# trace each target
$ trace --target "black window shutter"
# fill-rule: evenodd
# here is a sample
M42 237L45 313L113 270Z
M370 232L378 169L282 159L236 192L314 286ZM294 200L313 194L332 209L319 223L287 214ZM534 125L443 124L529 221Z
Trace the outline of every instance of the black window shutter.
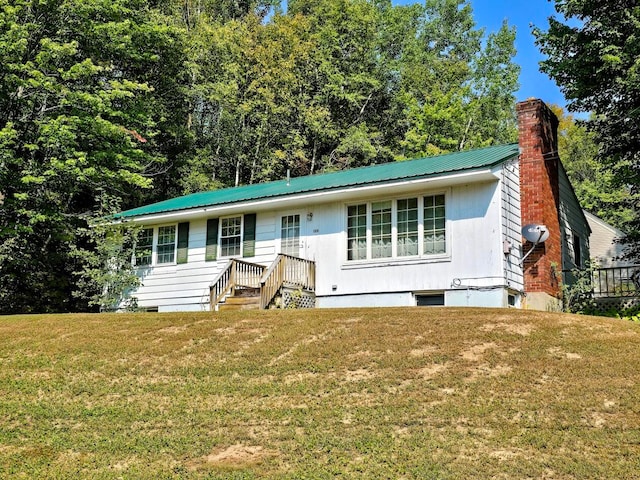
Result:
M255 256L255 243L256 221L256 213L252 214L244 214L244 227L243 250L243 257L251 257Z
M178 226L177 259L176 260L177 264L182 264L187 263L188 259L188 248L189 226L189 222L185 222L183 223L179 223Z
M205 256L205 261L214 261L217 259L218 237L218 229L219 221L218 217L213 219L208 219L207 222L206 245Z

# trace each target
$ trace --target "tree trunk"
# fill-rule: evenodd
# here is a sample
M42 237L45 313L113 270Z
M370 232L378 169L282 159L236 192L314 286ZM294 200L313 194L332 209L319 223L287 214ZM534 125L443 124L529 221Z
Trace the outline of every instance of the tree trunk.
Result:
M472 118L470 117L466 126L465 131L459 145L459 151L462 151L466 142L466 138L470 129L470 127L472 123Z
M313 175L315 168L316 159L317 151L317 140L318 139L314 138L313 146L313 150L311 164L310 171L310 175Z

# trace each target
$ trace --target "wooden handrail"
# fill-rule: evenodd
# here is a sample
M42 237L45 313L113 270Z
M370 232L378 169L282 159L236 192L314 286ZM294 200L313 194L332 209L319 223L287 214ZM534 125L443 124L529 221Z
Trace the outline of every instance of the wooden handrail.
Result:
M260 280L261 300L261 308L266 309L283 285L284 286L308 290L315 291L315 262L308 260L283 254L279 254L269 268L264 273Z
M231 274L231 269L233 264L233 260L229 260L225 266L220 272L210 286L210 306L212 310L228 292L231 288L230 280Z
M315 262L283 254L279 254L267 270L265 266L236 259L229 260L210 286L210 304L212 311L223 300L226 295L233 295L236 288L260 288L261 308L265 310L283 286L315 291Z
M252 263L236 259L231 259L220 272L210 287L210 305L212 310L228 294L232 294L236 288L260 288L261 284L260 281L266 267L262 265Z

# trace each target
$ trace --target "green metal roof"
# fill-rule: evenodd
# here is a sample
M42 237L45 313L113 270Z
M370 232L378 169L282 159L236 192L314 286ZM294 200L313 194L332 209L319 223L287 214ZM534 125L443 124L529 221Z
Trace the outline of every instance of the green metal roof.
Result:
M518 144L509 144L424 158L375 165L336 172L291 178L289 182L282 180L250 185L196 193L124 211L115 216L121 218L140 216L215 206L234 204L246 201L289 196L295 194L333 190L356 186L389 183L400 180L417 179L443 175L456 172L492 167L518 154Z

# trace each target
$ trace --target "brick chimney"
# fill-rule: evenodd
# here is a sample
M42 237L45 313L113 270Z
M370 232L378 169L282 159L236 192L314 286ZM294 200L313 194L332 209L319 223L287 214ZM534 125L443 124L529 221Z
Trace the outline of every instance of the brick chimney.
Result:
M558 119L545 103L537 99L530 99L517 104L516 109L518 120L520 155L520 175L521 217L522 225L533 224L543 224L548 228L549 238L543 243L538 245L525 261L523 266L525 291L527 295L526 307L545 310L560 305L559 299L561 294L560 284L562 264L561 237L559 218L559 161L557 141ZM533 245L523 238L523 254L529 251Z

